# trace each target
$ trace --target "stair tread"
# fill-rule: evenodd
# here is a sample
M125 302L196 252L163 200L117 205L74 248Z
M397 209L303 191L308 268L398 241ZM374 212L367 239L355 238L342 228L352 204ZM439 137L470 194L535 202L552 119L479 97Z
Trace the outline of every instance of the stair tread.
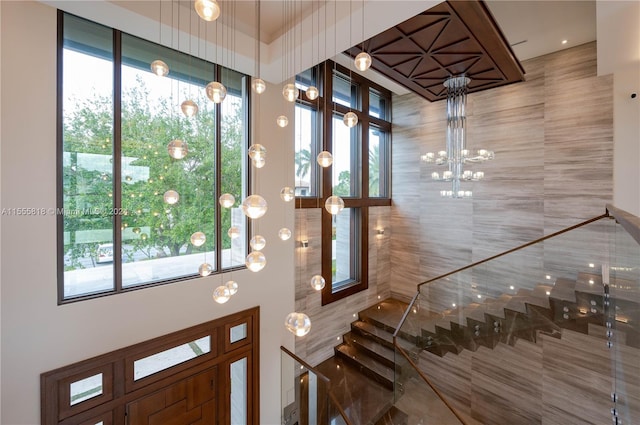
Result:
M505 318L505 314L504 310L509 304L512 300L514 296L507 294L501 294L497 299L489 298L485 299L486 309L486 313L498 317Z
M575 291L576 281L574 280L563 278L557 278L553 287L551 291L550 297L558 300L572 302L576 303L576 296Z
M575 290L584 293L602 296L604 292L602 279L600 275L594 273L590 273L580 272L577 276Z
M400 322L409 305L401 301L394 299L387 299L377 302L375 305L363 310L359 312L359 317L364 320L374 321L388 328L395 330Z
M335 348L339 351L339 352L360 364L376 374L377 375L392 383L394 382L394 369L384 365L375 359L367 355L365 351L357 349L356 347L344 343Z
M358 329L364 332L372 335L384 341L389 347L393 347L393 334L370 323L359 320L360 321L353 322L351 326L355 326ZM415 350L415 346L412 343L401 338L397 338L398 343L403 349L412 351Z
M487 321L484 315L487 310L487 305L479 303L471 303L466 307L464 309L464 313L467 318L482 322Z
M450 322L458 324L460 326L467 326L466 317L463 309L459 307L456 308L451 310L450 309L447 315L447 316Z
M549 298L552 290L554 286L548 285L538 284L532 291L532 296L538 299L544 300L545 308L550 308Z
M545 292L539 291L537 292L533 290L523 288L518 291L517 295L522 296L526 304L534 305L545 308L550 308L549 299Z
M385 412L379 420L374 425L404 425L408 424L409 417L406 413L394 406L391 406L391 408Z
M394 350L383 345L371 339L353 332L349 332L343 336L343 340L350 345L354 345L355 344L365 348L366 349L393 363L395 359L395 354Z
M508 303L506 304L505 308L525 314L527 313L526 302L529 298L528 294L525 295L523 291L519 290L517 294L513 295Z

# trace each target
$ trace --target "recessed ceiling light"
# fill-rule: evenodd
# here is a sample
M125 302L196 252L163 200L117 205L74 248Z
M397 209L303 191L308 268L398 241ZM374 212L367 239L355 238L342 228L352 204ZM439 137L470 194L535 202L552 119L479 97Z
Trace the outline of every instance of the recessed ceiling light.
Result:
M563 46L564 45L568 43L568 41L569 40L565 39L563 40L562 41Z

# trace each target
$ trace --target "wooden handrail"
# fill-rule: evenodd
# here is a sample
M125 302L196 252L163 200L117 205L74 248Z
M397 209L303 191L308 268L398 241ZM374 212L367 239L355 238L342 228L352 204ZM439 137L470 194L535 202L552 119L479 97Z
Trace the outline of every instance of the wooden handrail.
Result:
M394 337L394 346L403 356L415 370L430 388L433 390L436 395L445 405L460 422L460 423L464 425L468 425L467 423L450 404L441 393L411 359L403 349L397 344L396 337Z
M302 365L307 369L315 374L319 378L327 384L330 389L330 379L325 376L299 357L283 346L279 348L297 362Z
M607 204L606 207L607 213L617 221L634 239L640 245L640 217L638 217L621 209L617 208L610 204Z

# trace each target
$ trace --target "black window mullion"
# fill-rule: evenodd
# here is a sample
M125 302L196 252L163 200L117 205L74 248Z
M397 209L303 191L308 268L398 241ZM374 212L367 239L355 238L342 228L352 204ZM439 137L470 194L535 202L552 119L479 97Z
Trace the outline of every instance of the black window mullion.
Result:
M221 168L222 160L221 156L222 150L221 121L221 103L216 103L214 107L215 115L215 137L214 148L215 166L214 199L218 199L221 194L221 180L222 172ZM222 254L222 209L219 203L216 203L215 214L215 262L215 270L219 272L223 271ZM216 64L214 68L215 77L215 81L221 81L221 66ZM249 182L251 182L250 170L249 172Z
M114 104L113 129L113 147L112 158L113 168L112 172L113 178L113 205L114 211L121 211L121 132L121 124L122 120L121 111L122 88L121 73L122 63L121 32L117 30L113 30L113 87L114 93L113 100ZM112 214L113 238L113 259L115 292L122 292L122 216L119 214Z
M56 165L57 169L56 178L56 204L57 210L61 211L64 206L64 191L63 165L63 91L63 75L64 23L64 12L58 9L57 20L57 73L56 126L57 148ZM58 304L61 304L64 299L64 218L62 214L56 214L57 242L57 272L58 294Z

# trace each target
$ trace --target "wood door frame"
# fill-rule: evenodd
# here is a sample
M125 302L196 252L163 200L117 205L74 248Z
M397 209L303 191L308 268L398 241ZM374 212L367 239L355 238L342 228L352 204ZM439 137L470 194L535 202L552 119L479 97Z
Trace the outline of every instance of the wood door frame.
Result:
M247 356L247 418L248 424L259 425L259 306L246 310L117 350L89 359L46 372L41 375L41 425L93 424L105 418L105 425L126 425L126 405L136 400L214 366L219 366L218 380L218 424L229 425L230 414L225 412L228 408L230 390L227 370L233 361ZM133 380L133 367L136 360L193 341L205 335L210 335L210 352L198 356L138 380ZM71 406L68 385L94 375L103 372L102 394ZM247 324L246 338L239 343L230 343L230 327L243 323Z

